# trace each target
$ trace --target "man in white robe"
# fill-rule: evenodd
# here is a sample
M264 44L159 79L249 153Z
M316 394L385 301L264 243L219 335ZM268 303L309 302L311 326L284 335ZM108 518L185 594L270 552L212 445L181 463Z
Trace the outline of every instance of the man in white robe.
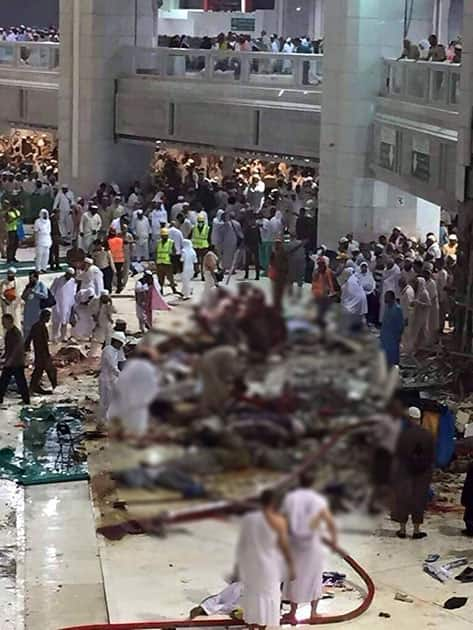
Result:
M116 331L111 334L110 344L105 347L102 353L99 380L100 412L100 417L101 421L106 419L109 406L114 395L114 388L120 373L119 365L124 361L124 357L123 348L126 343L125 333Z
M431 307L429 311L428 324L428 341L430 345L437 343L440 329L439 318L439 301L437 285L436 281L433 276L434 267L432 263L424 263L424 275L426 282L426 288L430 298L431 303Z
M407 343L409 336L408 328L410 320L413 314L415 296L415 292L413 287L407 280L405 276L401 276L399 280L400 294L400 305L402 310L404 322L403 344Z
M110 340L113 328L113 316L116 311L113 305L111 296L108 290L103 290L99 298L94 298L90 304L91 313L95 323L94 329L92 333L92 339L89 353L89 357L96 358L100 353L100 349L104 344L108 344Z
M239 577L243 585L243 596L242 601L245 622L251 630L263 629L269 626L280 626L281 584L286 574L291 581L294 577L293 565L288 540L287 522L279 510L279 496L271 490L265 490L261 498L262 509L248 514L243 518L237 548L236 564Z
M63 276L55 278L50 289L55 298L56 303L52 309L52 340L55 342L67 340L67 328L71 318L71 314L74 306L77 287L74 268L68 268Z
M323 591L323 575L324 551L319 529L322 524L326 524L332 543L336 545L337 535L334 521L325 498L312 489L314 478L308 474L302 474L300 480L300 487L287 495L283 503L282 511L287 517L289 528L289 541L294 564L295 580L284 582L283 597L291 602L291 609L285 620L291 622L295 622L298 605L311 602L311 620L317 616L317 606Z
M152 401L157 397L159 390L159 372L150 358L137 356L127 361L115 384L114 395L108 410L107 419L113 422L120 435L132 438L143 438L148 433L150 414L149 407Z
M50 249L52 245L51 226L48 210L42 209L40 212L39 217L35 220L33 228L35 244L35 267L37 272L46 272L48 267Z
M79 290L76 294L75 298L74 313L75 322L72 331L72 336L77 339L89 339L95 326L90 304L95 295L93 287L87 287L89 288Z
M192 294L191 283L194 274L195 266L198 260L196 252L192 246L192 242L188 239L183 239L183 243L182 247L181 256L183 268L181 276L182 284L182 289L183 299L186 300L190 299Z
M92 289L95 297L99 297L104 289L103 278L103 273L98 267L93 264L93 260L90 258L84 258L84 269L78 279L81 286L81 290Z
M99 236L102 225L102 220L98 212L98 206L93 205L82 215L79 230L79 246L84 252L89 253L94 242Z
M53 210L59 210L59 226L62 239L66 242L70 243L72 238L73 224L73 215L72 208L75 203L74 194L69 189L67 185L62 185L55 198L53 205Z
M135 246L134 257L138 262L150 260L149 249L149 240L151 233L151 229L149 220L144 214L143 209L138 209L134 214L132 221L132 229L135 239Z
M412 316L410 320L408 329L409 333L407 345L407 351L413 354L421 347L428 345L429 321L429 315L432 304L429 293L426 287L426 281L424 277L419 276L415 281L414 285L415 293L415 297L413 304Z

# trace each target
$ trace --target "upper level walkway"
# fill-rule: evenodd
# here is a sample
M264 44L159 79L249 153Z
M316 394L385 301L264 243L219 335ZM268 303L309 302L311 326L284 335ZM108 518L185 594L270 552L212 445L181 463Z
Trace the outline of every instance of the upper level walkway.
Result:
M122 48L113 65L115 76L114 134L118 141L149 142L160 140L202 149L242 152L314 162L320 158L320 124L324 69L322 55L292 54L168 48L130 48ZM385 59L373 122L372 170L375 177L439 204L451 205L455 199L455 172L459 125L461 66L457 64ZM59 45L51 43L20 43L0 42L0 126L57 127L60 66Z

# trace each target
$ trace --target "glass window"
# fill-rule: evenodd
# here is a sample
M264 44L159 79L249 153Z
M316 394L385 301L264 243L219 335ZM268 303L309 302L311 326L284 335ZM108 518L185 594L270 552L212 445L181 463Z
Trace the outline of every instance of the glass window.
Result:
M418 179L425 181L430 181L430 155L416 151L412 151L412 163L411 174Z
M379 165L383 168L391 171L395 171L396 153L396 149L395 145L382 141L381 140L379 147Z

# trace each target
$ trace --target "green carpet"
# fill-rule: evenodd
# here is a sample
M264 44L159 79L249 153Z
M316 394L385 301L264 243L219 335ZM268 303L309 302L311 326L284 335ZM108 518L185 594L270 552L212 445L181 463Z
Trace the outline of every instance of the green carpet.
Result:
M20 261L16 263L11 264L7 264L3 259L0 263L0 280L6 275L7 269L11 267L15 267L17 271L17 277L25 277L29 275L29 273L35 269L35 260L27 261ZM62 269L58 271L48 271L48 273L54 274L64 272L68 265L63 259L60 264Z
M88 479L87 462L79 462L74 459L67 465L68 446L63 448L65 455L65 462L56 463L59 449L56 427L57 422L66 422L74 439L82 433L82 415L78 407L44 405L37 408L25 407L20 414L21 420L24 424L23 435L22 456L18 456L11 448L0 449L0 478L6 478L26 486Z

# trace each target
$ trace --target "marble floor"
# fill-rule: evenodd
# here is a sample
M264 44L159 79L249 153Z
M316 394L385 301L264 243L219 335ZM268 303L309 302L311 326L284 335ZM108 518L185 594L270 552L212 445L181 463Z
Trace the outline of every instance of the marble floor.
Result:
M170 530L164 539L142 535L125 537L122 541L109 541L95 534L94 511L87 482L55 484L20 489L10 482L0 480L0 630L57 630L69 626L95 623L140 621L184 617L202 598L224 587L224 577L232 570L239 519L201 521ZM439 553L444 560L466 555L473 566L473 544L459 534L462 523L457 515L429 516L426 523L427 538L421 541L399 540L394 535L395 528L386 518L376 523L353 515L340 520L341 544L371 575L376 585L376 595L372 606L363 616L349 623L356 628L423 628L459 630L473 627L473 584L463 585L451 579L443 585L422 571L422 562L429 553ZM327 555L326 569L345 571L352 590L336 592L335 598L323 601L320 608L322 614L344 612L359 606L363 589L360 579L335 556ZM0 434L1 446L17 446L21 438L17 422L19 406L13 399L1 412ZM168 330L181 328L188 320L192 305L176 303L175 310L158 315L158 326ZM115 300L117 315L129 321L131 330L136 330L131 281L126 294ZM74 391L76 396L96 396L96 391L91 391L90 380L81 387L67 382L62 384L57 396ZM467 605L451 612L443 608L444 601L455 595L468 597ZM397 601L393 598L399 590L412 597L413 603ZM202 284L197 281L194 285L197 300ZM380 618L379 613L388 613L390 618Z

